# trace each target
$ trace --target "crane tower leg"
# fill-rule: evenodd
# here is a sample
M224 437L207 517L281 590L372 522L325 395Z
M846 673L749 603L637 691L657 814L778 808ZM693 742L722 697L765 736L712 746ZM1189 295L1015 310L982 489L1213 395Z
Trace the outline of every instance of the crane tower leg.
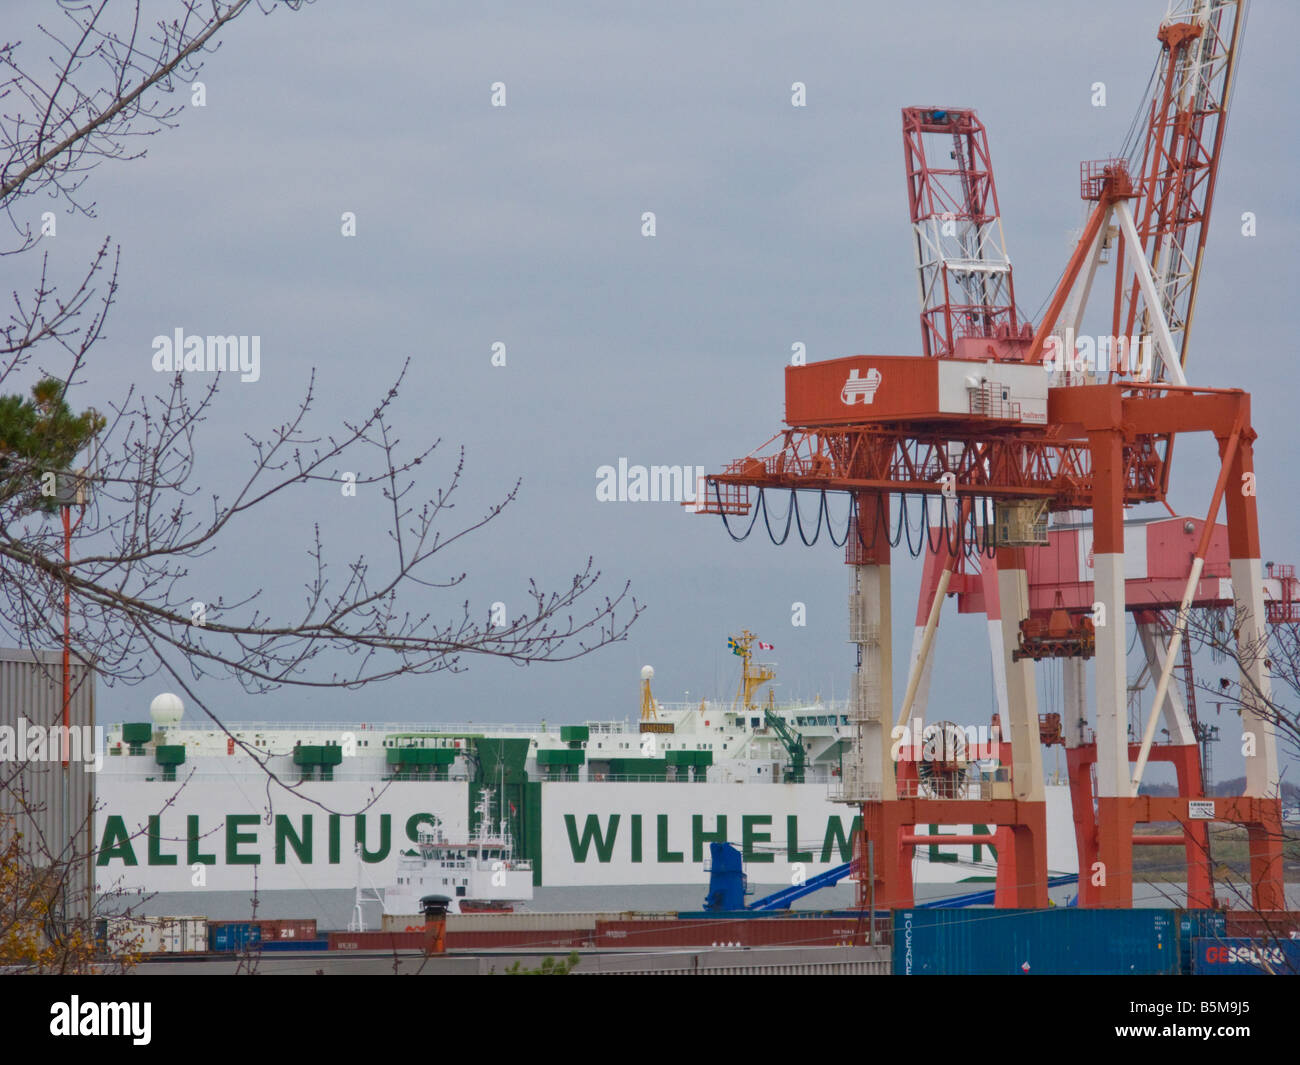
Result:
M1090 870L1080 869L1080 879L1087 875L1097 887L1096 905L1111 908L1126 908L1132 905L1132 822L1127 709L1126 633L1123 510L1123 433L1108 428L1089 434L1094 474L1094 597L1104 610L1096 627L1096 754L1098 854Z
M1012 838L1016 905L1023 907L1043 907L1047 906L1046 808L1034 667L1032 659L1013 660L1010 651L1018 645L1019 622L1029 615L1028 586L1024 548L998 548L997 582L1003 653L1001 671L1006 679L1008 714L1002 723L1003 733L1010 732L1013 796L1022 811L1016 824L1008 825Z
M902 835L913 828L898 823L897 784L893 759L892 646L891 619L890 548L885 530L888 526L888 496L881 493L860 493L857 498L857 526L846 545L846 559L852 568L850 623L859 662L853 685L855 741L850 779L845 780L845 796L861 800L863 843L872 843L870 867L862 860L856 872L861 903L873 897L877 909L912 905L911 861L905 859ZM857 853L866 855L866 846L858 846Z
M1257 817L1247 825L1255 909L1283 909L1285 904L1282 880L1282 841L1277 752L1270 679L1267 664L1267 635L1257 513L1255 508L1252 434L1244 434L1233 456L1226 497L1231 580L1235 604L1236 656L1239 662L1244 755L1246 766L1245 798L1256 800ZM1220 437L1221 454L1227 451L1227 441Z
M1007 684L1007 674L1004 668L1006 653L1002 626L1001 603L998 588L998 569L996 560L985 557L981 559L981 585L984 596L986 618L988 630L996 712L1003 728L1007 727L1009 716Z
M1017 647L1020 621L1029 616L1028 584L1024 548L999 548L998 553L998 584L1003 652L1002 670L1006 678L1009 719L1003 723L1004 733L1009 732L1012 749L1014 797L1021 802L1045 802L1045 797L1034 668L1032 659L1012 660L1011 649Z

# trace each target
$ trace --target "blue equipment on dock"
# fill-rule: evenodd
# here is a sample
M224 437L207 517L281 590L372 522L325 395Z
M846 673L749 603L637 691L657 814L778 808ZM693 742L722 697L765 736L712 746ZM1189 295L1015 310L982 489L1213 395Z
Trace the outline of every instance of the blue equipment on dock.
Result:
M740 850L734 844L711 842L710 847L710 862L706 867L710 872L709 891L703 906L704 911L746 911L768 912L789 910L792 902L823 888L835 885L851 873L851 863L845 863L809 879L802 884L785 888L745 905L744 898L749 890ZM951 908L993 904L995 895L994 889L990 888L976 892L914 904L913 909ZM1077 883L1076 873L1049 877L1048 888Z

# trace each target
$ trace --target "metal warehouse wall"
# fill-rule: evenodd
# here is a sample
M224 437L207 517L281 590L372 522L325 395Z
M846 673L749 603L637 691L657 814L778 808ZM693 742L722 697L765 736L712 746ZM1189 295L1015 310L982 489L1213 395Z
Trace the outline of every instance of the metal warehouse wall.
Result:
M70 762L65 770L58 755L61 748L50 750L45 760L27 761L25 746L0 762L0 813L14 818L13 828L23 834L26 855L36 868L50 868L55 877L66 870L66 902L69 917L91 917L94 881L92 865L96 773L87 771L84 762ZM16 744L20 716L28 726L55 727L62 726L62 652L40 652L0 648L0 725L12 728ZM95 727L95 671L73 656L71 670L70 725Z

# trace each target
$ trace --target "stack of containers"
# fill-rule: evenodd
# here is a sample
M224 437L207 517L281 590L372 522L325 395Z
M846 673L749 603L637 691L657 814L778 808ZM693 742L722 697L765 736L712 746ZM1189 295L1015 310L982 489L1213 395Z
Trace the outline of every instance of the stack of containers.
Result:
M1225 918L1223 911L1144 909L1117 910L1062 908L1035 910L965 908L894 911L893 972L897 975L986 975L1009 974L1058 975L1171 975L1192 972L1197 938L1224 936Z
M204 952L207 948L208 934L207 918L196 916L127 917L115 916L99 919L96 928L96 941L100 951L111 955Z
M265 919L254 921L230 922L215 922L210 925L208 949L214 952L242 952L251 948L281 951L294 949L295 944L313 943L319 940L315 918L300 919ZM324 949L320 947L306 947L302 949Z

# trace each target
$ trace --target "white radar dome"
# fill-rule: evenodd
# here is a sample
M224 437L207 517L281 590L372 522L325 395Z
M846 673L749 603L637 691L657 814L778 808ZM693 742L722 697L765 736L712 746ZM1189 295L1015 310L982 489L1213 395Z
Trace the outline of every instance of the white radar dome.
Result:
M655 674L653 667L648 665L642 667L641 672L641 678L644 680L649 680L653 678Z
M162 693L155 697L150 704L150 716L154 724L160 727L176 726L181 721L183 714L183 702L178 696L172 693Z

